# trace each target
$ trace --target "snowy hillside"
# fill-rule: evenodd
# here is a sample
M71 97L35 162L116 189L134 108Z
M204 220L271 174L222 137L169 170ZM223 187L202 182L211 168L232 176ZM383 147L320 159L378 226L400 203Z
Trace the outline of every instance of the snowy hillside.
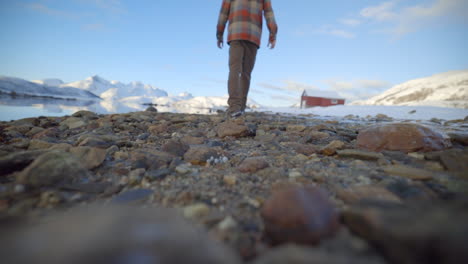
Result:
M427 106L450 107L461 108L468 109L468 69L461 71L453 71L434 75L430 77L412 80L399 85L395 86L383 93L367 100L353 102L351 105L396 105L419 106Z
M132 96L153 97L163 97L168 96L167 92L147 84L144 84L140 82L132 82L128 84L125 84L118 81L109 81L96 75L83 80L69 83L61 84L60 87L73 87L89 91L101 97L107 98L112 97L114 100Z
M69 87L61 87L45 85L45 82L41 84L36 82L31 82L21 79L17 78L7 77L0 76L0 93L10 94L12 95L33 96L50 97L64 99L99 99L99 97L94 94L90 92L75 88Z

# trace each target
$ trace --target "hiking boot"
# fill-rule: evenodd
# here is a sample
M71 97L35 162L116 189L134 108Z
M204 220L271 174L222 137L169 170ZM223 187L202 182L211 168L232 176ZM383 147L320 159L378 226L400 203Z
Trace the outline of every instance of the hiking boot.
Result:
M232 118L236 118L242 116L244 113L244 111L238 111L230 113L230 117Z

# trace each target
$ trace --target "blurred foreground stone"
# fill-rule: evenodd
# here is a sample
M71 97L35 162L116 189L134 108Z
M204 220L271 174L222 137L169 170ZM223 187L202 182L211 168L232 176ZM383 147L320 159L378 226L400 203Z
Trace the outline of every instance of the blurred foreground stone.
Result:
M391 263L399 264L426 263L443 263L447 264L468 263L468 200L455 200L442 202L419 202L407 205L384 202L367 202L354 207L344 212L343 217L346 225L356 234L367 240L383 253Z
M47 217L44 223L19 227L2 233L0 240L0 258L3 263L29 263L46 264L110 263L129 264L140 263L144 264L181 263L239 263L237 257L231 250L212 240L201 230L197 230L174 211L159 209L141 209L126 207L93 207L79 209L66 213L55 214Z

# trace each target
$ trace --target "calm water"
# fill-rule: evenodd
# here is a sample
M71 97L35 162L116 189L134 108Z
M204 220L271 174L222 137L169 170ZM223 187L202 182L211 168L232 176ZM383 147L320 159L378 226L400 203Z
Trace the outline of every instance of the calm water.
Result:
M122 113L141 111L145 110L149 106L135 103L122 103L115 101L103 101L69 100L61 100L45 98L13 98L10 96L4 95L0 95L0 121L6 121L15 120L23 118L43 116L61 116L70 115L80 110L86 110L101 114ZM157 106L158 112L172 112L198 114L212 114L216 113L213 109L205 108L184 107L179 105L179 106L175 108L170 106Z

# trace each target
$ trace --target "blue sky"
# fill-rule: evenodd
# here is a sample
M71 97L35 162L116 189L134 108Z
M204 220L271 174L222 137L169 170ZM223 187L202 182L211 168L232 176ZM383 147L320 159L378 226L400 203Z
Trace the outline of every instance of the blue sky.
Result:
M226 94L228 47L220 51L216 46L215 29L221 0L189 0L179 1L145 0L0 0L0 75L29 79L59 78L66 82L77 81L96 74L106 79L125 82L140 81L154 85L174 95L186 91L196 96L221 96ZM302 89L334 90L350 101L369 97L405 81L446 71L468 69L468 0L332 0L322 1L300 0L272 0L279 29L277 46L273 51L266 48L268 32L264 27L263 41L253 74L250 97L259 103L272 106L287 106L297 102Z

